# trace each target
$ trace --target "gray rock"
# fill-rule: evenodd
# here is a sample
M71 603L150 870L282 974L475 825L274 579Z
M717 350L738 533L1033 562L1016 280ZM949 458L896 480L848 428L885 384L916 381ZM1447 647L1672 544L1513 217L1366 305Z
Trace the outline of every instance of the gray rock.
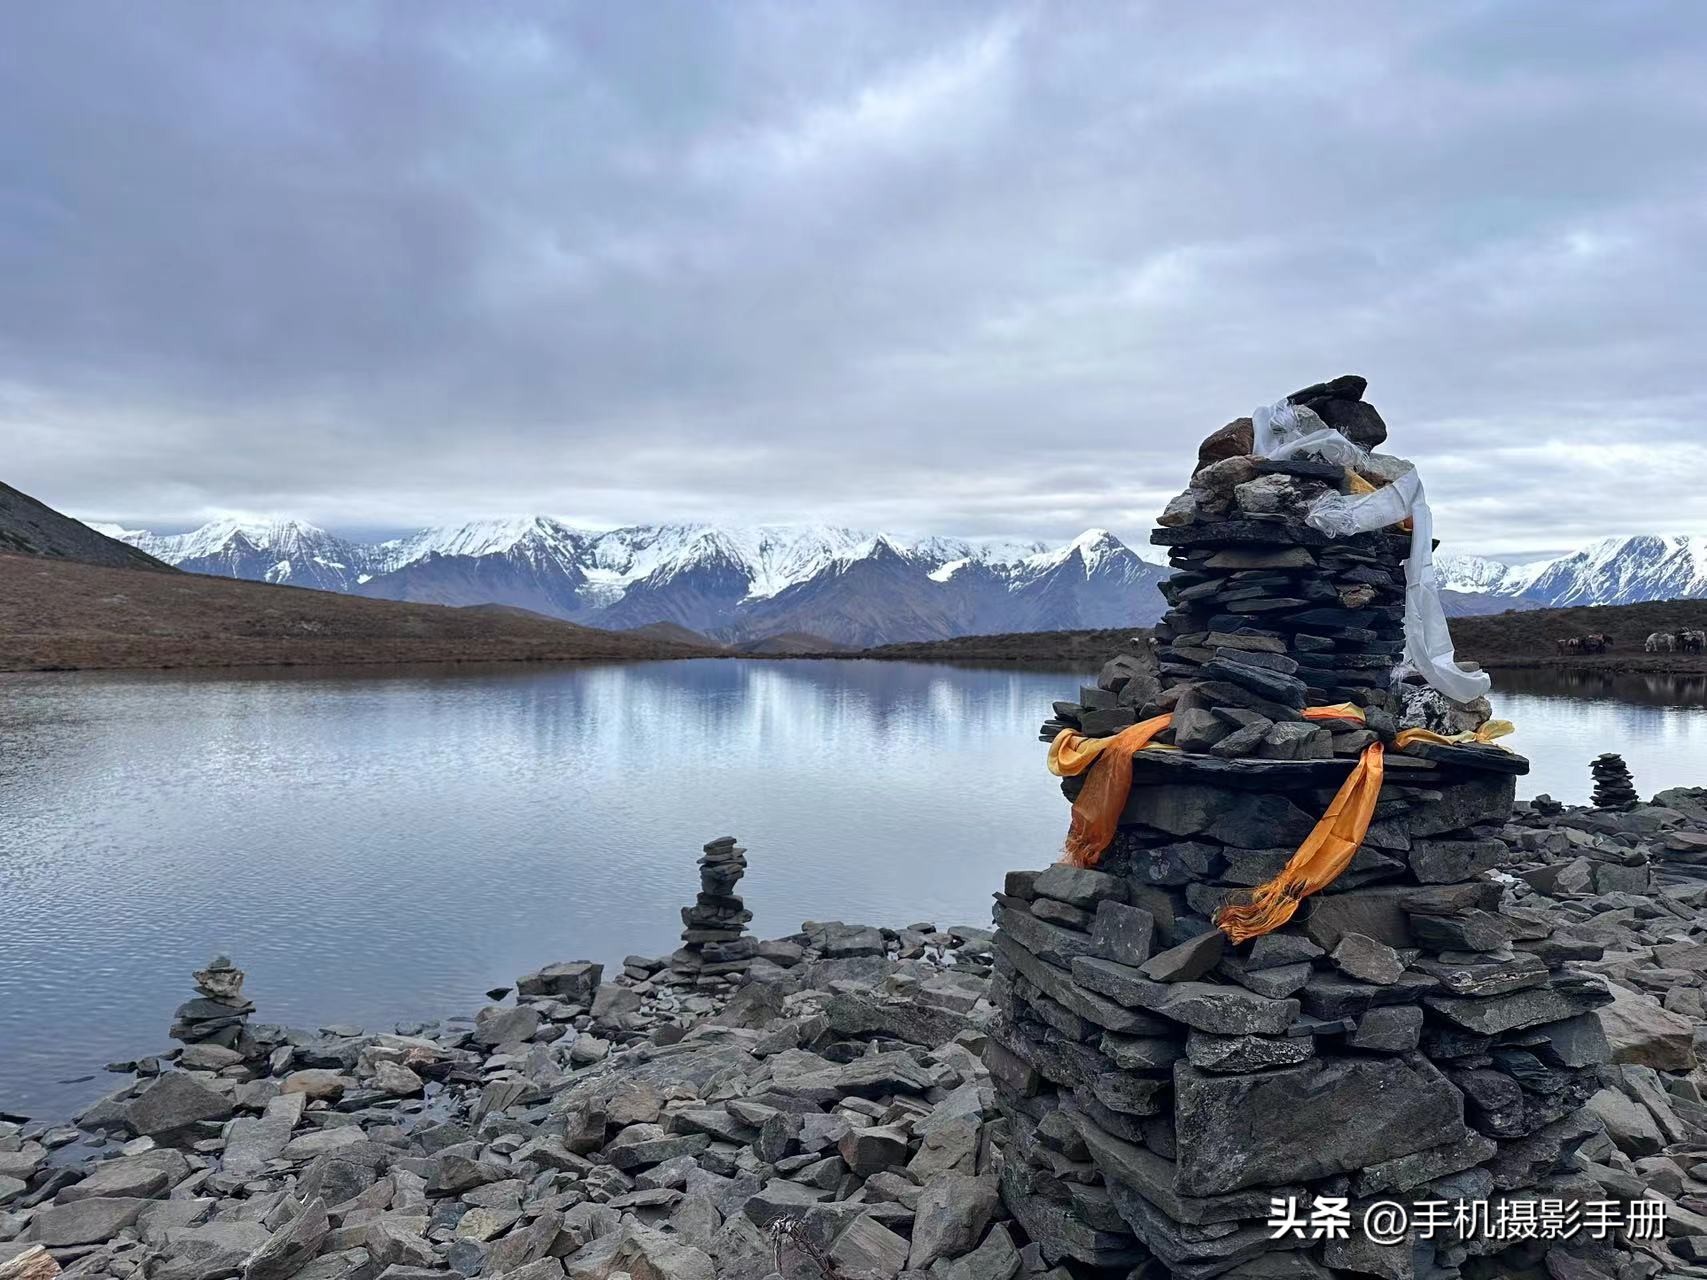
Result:
M1095 870L1055 864L1038 874L1034 882L1034 890L1039 895L1055 899L1084 910L1094 911L1103 900L1123 901L1125 897L1123 885L1117 877Z
M211 1221L205 1224L167 1229L164 1250L170 1255L167 1261L149 1272L151 1280L208 1280L237 1273L250 1256L267 1243L270 1234L265 1226L256 1221Z
M518 996L526 998L552 998L566 1003L590 1007L602 980L603 966L592 962L578 961L551 965L518 979L516 986Z
M1140 967L1145 977L1157 982L1169 983L1195 980L1210 972L1221 958L1226 948L1226 935L1218 930L1209 930L1159 953L1145 961Z
M1680 1072L1693 1070L1697 1060L1693 1027L1690 1022L1668 1011L1649 996L1612 984L1610 1003L1595 1012L1611 1049L1611 1061L1652 1067L1659 1070Z
M1417 840L1407 855L1414 876L1422 883L1452 883L1467 880L1502 864L1509 856L1506 845L1499 840Z
M1620 1150L1633 1157L1652 1155L1664 1149L1665 1139L1653 1117L1646 1109L1616 1089L1603 1088L1591 1097L1584 1109L1599 1120Z
M1323 955L1323 950L1303 935L1275 931L1252 940L1249 953L1242 959L1246 971L1256 971L1310 961Z
M317 1253L331 1229L324 1201L317 1197L303 1205L300 1213L286 1226L275 1232L269 1240L246 1260L243 1270L243 1280L286 1280L301 1270Z
M124 1124L133 1134L161 1139L175 1138L200 1121L222 1121L233 1115L234 1107L229 1098L182 1072L168 1072L146 1085L124 1109Z
M1356 932L1348 932L1343 935L1331 955L1330 960L1340 971L1358 980L1378 985L1389 985L1398 981L1404 971L1405 966L1394 949L1375 939Z
M99 1243L109 1239L134 1222L150 1200L134 1197L93 1197L67 1203L42 1206L37 1209L24 1236L25 1240L52 1248L69 1247Z
M1222 1036L1191 1030L1187 1042L1187 1055L1191 1064L1205 1071L1222 1073L1259 1071L1274 1067L1296 1065L1314 1056L1314 1041L1308 1037L1242 1035Z
M1441 1017L1455 1026L1479 1035L1494 1035L1566 1019L1608 1002L1609 998L1604 990L1585 981L1582 987L1567 990L1562 984L1519 991L1511 994L1484 998L1448 996L1427 996L1425 1004Z
M247 1178L265 1169L269 1161L279 1157L290 1140L293 1126L287 1115L265 1115L261 1117L238 1118L232 1122L222 1159L222 1168L234 1177Z
M1401 1057L1318 1060L1257 1075L1212 1075L1182 1062L1175 1067L1180 1192L1193 1195L1215 1195L1259 1185L1300 1182L1359 1169L1464 1137L1462 1094L1418 1054ZM1379 1109L1366 1106L1372 1097L1382 1100Z
M82 1181L60 1191L55 1198L60 1204L96 1197L127 1197L148 1199L162 1197L177 1183L189 1175L191 1167L182 1153L171 1149L160 1149L101 1162Z
M472 1034L473 1040L478 1044L489 1047L525 1042L531 1039L538 1030L543 1020L538 1010L525 1006L515 1008L482 1010Z
M1359 1017L1356 1029L1345 1038L1348 1047L1364 1050L1393 1053L1417 1049L1424 1018L1423 1009L1413 1005L1374 1007Z
M1097 958L1082 958L1074 962L1073 976L1085 985L1127 1006L1147 1010L1202 1031L1228 1035L1251 1034L1283 1035L1300 1012L1297 999L1272 1000L1239 987L1196 982L1158 983L1144 978L1141 972Z
M999 1201L997 1185L993 1178L944 1173L928 1182L920 1193L914 1220L911 1249L908 1264L912 1270L925 1270L939 1258L955 1258L969 1252L976 1246L995 1214Z
M1111 900L1103 900L1097 904L1092 936L1095 955L1124 964L1140 966L1149 961L1154 929L1154 918L1147 910Z

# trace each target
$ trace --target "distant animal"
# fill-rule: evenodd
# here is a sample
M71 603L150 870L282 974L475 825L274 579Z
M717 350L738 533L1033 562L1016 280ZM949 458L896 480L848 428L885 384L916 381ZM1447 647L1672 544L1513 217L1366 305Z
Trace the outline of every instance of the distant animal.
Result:
M1614 638L1610 635L1603 633L1592 633L1582 638L1582 650L1587 653L1606 653L1614 648Z
M1677 647L1677 638L1673 633L1663 632L1656 632L1649 635L1645 643L1645 651L1652 654L1676 652Z
M1707 630L1692 629L1678 632L1676 638L1676 647L1679 652L1700 654L1707 651Z
M1576 638L1560 638L1555 641L1556 651L1559 655L1563 655L1580 651L1582 642Z
M1600 633L1594 633L1585 636L1560 638L1555 641L1556 652L1561 655L1581 653L1604 653L1611 649L1613 644L1613 637Z

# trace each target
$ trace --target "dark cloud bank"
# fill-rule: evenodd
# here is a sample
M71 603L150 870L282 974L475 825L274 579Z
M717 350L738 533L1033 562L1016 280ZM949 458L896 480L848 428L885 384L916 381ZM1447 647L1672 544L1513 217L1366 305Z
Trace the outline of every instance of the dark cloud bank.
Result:
M1204 431L1303 382L1348 370L1366 373L1400 452L1421 460L1446 534L1460 548L1562 547L1602 533L1707 529L1707 395L1700 352L1707 329L1707 20L1693 3L1142 6L839 4L702 5L77 3L0 9L0 474L83 516L170 528L223 512L288 512L344 528L538 510L586 520L821 520L922 530L1060 535L1099 523L1136 536L1178 484Z

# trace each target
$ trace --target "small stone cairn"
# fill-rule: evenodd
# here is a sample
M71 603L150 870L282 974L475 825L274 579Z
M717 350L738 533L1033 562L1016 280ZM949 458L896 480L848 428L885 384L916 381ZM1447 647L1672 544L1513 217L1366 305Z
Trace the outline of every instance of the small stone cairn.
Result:
M1579 1114L1610 1051L1593 1009L1612 999L1604 985L1569 968L1601 952L1510 906L1495 878L1523 757L1487 744L1392 746L1399 728L1471 729L1489 717L1485 699L1466 707L1391 675L1402 652L1405 535L1388 530L1333 539L1305 521L1312 501L1351 485L1340 466L1252 457L1252 422L1242 418L1205 439L1190 488L1169 506L1152 540L1169 548L1174 574L1161 588L1171 607L1155 631L1158 681L1121 656L1079 703L1058 702L1044 736L1067 724L1096 737L1168 711L1172 751L1139 752L1119 831L1097 868L1010 872L996 901L994 1020L986 1057L1011 1131L1002 1173L1004 1200L1050 1263L1075 1262L1088 1275L1185 1277L1512 1275L1491 1232L1445 1230L1377 1246L1362 1233L1362 1212L1374 1201L1527 1201L1602 1198L1566 1160L1599 1126ZM1211 922L1218 909L1279 872L1317 822L1366 745L1386 742L1384 785L1365 842L1344 872L1277 930L1236 947ZM1291 397L1368 450L1387 436L1359 377L1343 377ZM1291 1197L1307 1217L1316 1197L1346 1197L1353 1226L1344 1240L1271 1230L1272 1201ZM1303 708L1345 702L1362 707L1365 719L1305 720ZM1373 454L1361 473L1377 485L1398 474L1396 460Z
M1639 799L1628 766L1620 754L1610 752L1601 754L1589 765L1594 782L1592 804L1597 809L1629 810L1637 804Z
M706 843L699 861L701 888L693 905L682 908L683 946L670 956L670 975L675 986L713 987L734 984L746 973L758 952L757 941L745 929L753 916L734 890L746 871L745 849L730 835Z
M197 995L177 1008L169 1034L187 1046L212 1045L248 1056L256 1049L249 1036L247 1023L255 1008L254 1003L241 994L246 972L237 968L227 956L218 953L205 967L192 973Z

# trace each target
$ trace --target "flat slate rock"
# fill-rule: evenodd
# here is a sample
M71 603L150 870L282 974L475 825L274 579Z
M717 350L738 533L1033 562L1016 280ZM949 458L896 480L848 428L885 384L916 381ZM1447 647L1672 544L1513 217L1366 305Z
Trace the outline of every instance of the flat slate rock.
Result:
M1424 742L1412 742L1402 752L1454 767L1521 776L1530 773L1530 762L1526 757L1497 745L1487 744L1456 744L1446 745Z
M1251 1075L1212 1075L1186 1063L1176 1064L1174 1075L1179 1162L1178 1191L1191 1196L1216 1196L1254 1186L1300 1182L1360 1170L1419 1151L1458 1141L1466 1135L1462 1095L1441 1073L1417 1054L1399 1056L1320 1060Z
M1250 758L1225 758L1181 752L1150 751L1137 753L1133 759L1134 779L1165 783L1202 781L1213 785L1244 789L1271 790L1313 790L1323 786L1337 787L1346 777L1356 762L1353 758L1328 758L1304 761L1281 761Z

